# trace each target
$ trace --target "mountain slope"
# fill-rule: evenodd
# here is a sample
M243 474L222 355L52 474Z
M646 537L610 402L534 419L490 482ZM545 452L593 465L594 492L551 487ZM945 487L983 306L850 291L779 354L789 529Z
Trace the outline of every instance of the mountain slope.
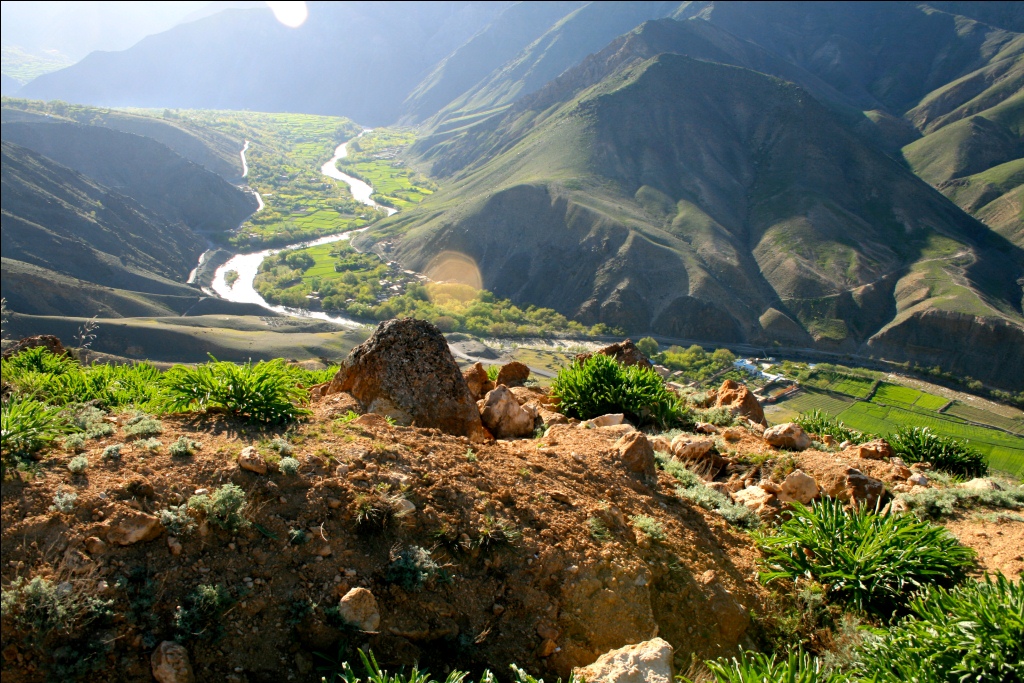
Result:
M32 151L3 140L2 150L2 256L105 286L154 294L194 295L194 290L182 284L205 246L205 242L183 224L167 222L127 197L102 187L80 174Z
M42 123L8 122L2 126L1 138L32 150L89 177L105 187L132 198L168 222L182 222L194 231L222 232L235 228L258 208L254 195L231 185L215 174L181 157L167 147L152 139L96 126L51 121Z
M451 139L450 155L464 159L447 189L361 238L409 267L422 269L443 251L468 254L480 267L485 287L516 301L551 307L587 323L604 322L636 334L647 332L692 339L787 343L841 349L903 354L891 339L918 324L922 311L944 320L967 312L998 332L979 332L978 352L940 348L941 340L921 357L940 356L947 367L997 382L990 355L1008 350L990 342L1003 333L1024 343L1019 287L1014 284L1024 271L1022 252L969 218L897 163L859 140L837 117L796 86L749 70L666 54L621 68L592 86L582 79L579 93L568 88L556 102L538 99L538 109L516 106L485 136ZM1024 360L1008 360L1001 373L1024 377Z

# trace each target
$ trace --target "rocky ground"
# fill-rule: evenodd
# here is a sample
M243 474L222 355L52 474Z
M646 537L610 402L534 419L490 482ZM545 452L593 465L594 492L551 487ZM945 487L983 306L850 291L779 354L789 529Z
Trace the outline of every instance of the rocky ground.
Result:
M123 433L128 416L111 416L114 434L87 444L88 468L76 474L67 467L78 454L55 448L33 474L10 477L2 483L2 583L40 576L77 592L116 600L114 621L97 626L91 637L110 644L100 677L113 681L145 681L185 656L199 681L320 681L318 667L344 647L370 647L383 665L421 664L440 674L453 666L474 671L488 667L503 675L511 662L552 679L592 663L611 649L660 637L674 648L675 668L684 672L693 660L735 653L737 645L756 646L772 597L757 580L757 553L748 533L676 493L678 480L654 464L657 448L704 474L707 483L771 522L793 500L807 501L825 493L861 503L888 502L893 492L929 487L928 473L894 462L881 445L812 448L811 439L790 427L764 429L742 386L723 387L724 404L744 414L741 425L725 429L701 424L694 433L641 434L614 416L582 424L558 414L543 390L523 386L523 369L509 365L495 388L478 366L466 371L463 386L453 382L451 356L391 365L381 360L379 330L361 355L357 349L332 384L315 388L312 417L288 429L263 431L214 415L181 414L161 417L164 445L184 436L202 445L188 457L138 446ZM948 521L949 529L979 553L978 572L997 570L1016 578L1024 569L1024 525L1005 516L970 513ZM244 525L231 532L204 521L192 532L172 536L159 514L230 482L245 491ZM174 618L199 585L222 585L228 593L223 613L173 650ZM5 620L2 661L5 682L43 680L46 658ZM448 406L447 429L401 425L424 422L413 404L440 384L449 388L431 406ZM77 495L67 512L57 510L55 496ZM297 458L298 472L282 472L281 456ZM122 443L121 458L103 461L102 452Z

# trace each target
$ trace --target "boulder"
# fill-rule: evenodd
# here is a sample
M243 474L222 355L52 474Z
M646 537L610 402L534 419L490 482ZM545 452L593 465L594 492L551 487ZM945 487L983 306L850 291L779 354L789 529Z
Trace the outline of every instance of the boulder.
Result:
M769 520L775 518L780 511L780 502L775 494L759 486L749 486L731 495L735 502L746 507L755 513L763 520Z
M666 641L660 638L654 639L610 651L600 657L591 665L574 670L574 677L578 680L584 680L588 683L672 683L674 679L672 663L673 655L673 647Z
M924 474L915 472L910 475L906 480L908 484L915 486L927 487L929 484L927 477Z
M977 491L995 491L1002 490L1002 487L996 482L990 479L982 478L975 478L962 484L960 488Z
M623 435L615 444L619 459L627 471L651 480L656 476L656 468L654 456L654 449L646 435L641 432L634 431Z
M344 622L366 632L376 631L380 624L381 619L376 599L372 592L362 587L351 588L340 600L338 614Z
M596 353L613 357L619 363L626 366L637 365L648 368L653 368L653 366L647 358L636 346L631 340L627 339L622 342L612 344L597 351ZM594 354L588 353L576 355L575 360L578 362L583 362Z
M465 370L462 374L473 400L477 401L483 398L488 392L494 388L494 384L488 377L487 372L482 363L477 362Z
M715 446L714 441L710 439L681 434L672 439L670 449L672 454L679 459L684 460L693 460L702 458L712 450Z
M840 472L831 472L823 476L820 485L822 489L827 495L858 506L865 505L870 508L874 508L878 503L889 496L882 481L866 475L856 468L849 467Z
M704 422L698 422L694 428L694 432L702 434L717 434L719 431L718 427L710 423Z
M181 645L173 641L163 641L154 651L151 656L151 668L154 679L160 683L193 683L195 678L187 650Z
M256 447L252 446L244 447L236 460L240 469L253 472L262 475L266 474L268 470L268 466L265 460L259 453Z
M624 414L618 413L620 414L607 414L596 417L581 423L581 426L585 426L585 428L594 427L605 427L621 425L624 423Z
M788 475L781 485L778 497L781 503L796 502L806 505L819 496L819 489L815 479L798 469Z
M499 372L497 379L496 384L509 387L522 386L525 381L529 378L530 372L529 367L522 363L517 361L513 361L502 366Z
M757 399L744 384L738 383L732 380L726 380L716 393L715 406L728 408L734 415L743 416L767 428L767 423L761 406Z
M869 442L857 446L857 457L860 458L874 460L886 460L892 457L894 453L889 443L882 439L876 439Z
M382 322L367 341L353 349L331 382L330 393L347 392L368 408L389 409L396 420L410 422L418 427L431 428L481 441L488 439L475 402L443 336L435 326L427 321L405 318Z
M656 436L654 437L650 437L649 439L655 451L670 454L672 453L671 443L667 438L660 436Z
M150 541L158 537L165 530L157 517L144 512L130 509L120 511L106 523L106 537L108 543L124 546L130 545L140 542Z
M536 414L521 406L506 386L499 384L496 388L487 393L484 399L478 402L478 406L480 417L484 425L497 438L508 438L532 436Z
M23 338L3 352L2 357L5 360L27 349L39 347L43 347L49 350L53 355L58 356L67 355L67 351L63 346L59 338L53 335L37 335Z
M794 450L805 450L811 446L811 439L803 430L800 426L795 423L785 423L766 429L763 437L765 441L773 447Z
M538 416L545 427L558 424L568 424L568 418L563 414L550 410L543 406L537 405L535 407ZM523 405L530 405L534 403L532 401L528 404Z
M746 434L746 430L740 427L730 427L722 430L721 435L726 441L740 441Z

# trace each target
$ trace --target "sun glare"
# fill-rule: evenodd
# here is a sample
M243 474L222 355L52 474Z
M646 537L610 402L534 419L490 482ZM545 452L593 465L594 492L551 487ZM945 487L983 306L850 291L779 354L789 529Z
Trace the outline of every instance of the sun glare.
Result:
M272 10L277 20L284 25L291 28L297 28L303 24L308 17L308 8L306 2L302 1L280 1L278 2L267 2L268 7Z

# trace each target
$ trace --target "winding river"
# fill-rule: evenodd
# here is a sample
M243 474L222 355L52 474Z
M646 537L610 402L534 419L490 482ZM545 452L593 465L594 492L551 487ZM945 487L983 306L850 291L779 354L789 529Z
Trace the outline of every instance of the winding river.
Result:
M216 295L227 300L240 303L251 303L282 314L323 320L349 327L358 327L364 324L343 316L332 316L325 313L269 304L254 288L253 283L263 260L269 256L286 250L321 245L349 239L354 234L368 228L342 233L249 254L237 254L216 270L211 286ZM385 209L389 216L397 211L389 207L385 207L372 200L373 187L363 181L343 173L337 169L336 162L347 156L347 142L338 146L333 157L320 168L322 174L347 184L354 198L365 205ZM227 284L225 274L233 270L239 275L232 285ZM244 153L248 146L247 140L242 152L243 170L248 173ZM258 212L264 206L261 196L254 192L259 200ZM360 136L370 131L366 128Z

